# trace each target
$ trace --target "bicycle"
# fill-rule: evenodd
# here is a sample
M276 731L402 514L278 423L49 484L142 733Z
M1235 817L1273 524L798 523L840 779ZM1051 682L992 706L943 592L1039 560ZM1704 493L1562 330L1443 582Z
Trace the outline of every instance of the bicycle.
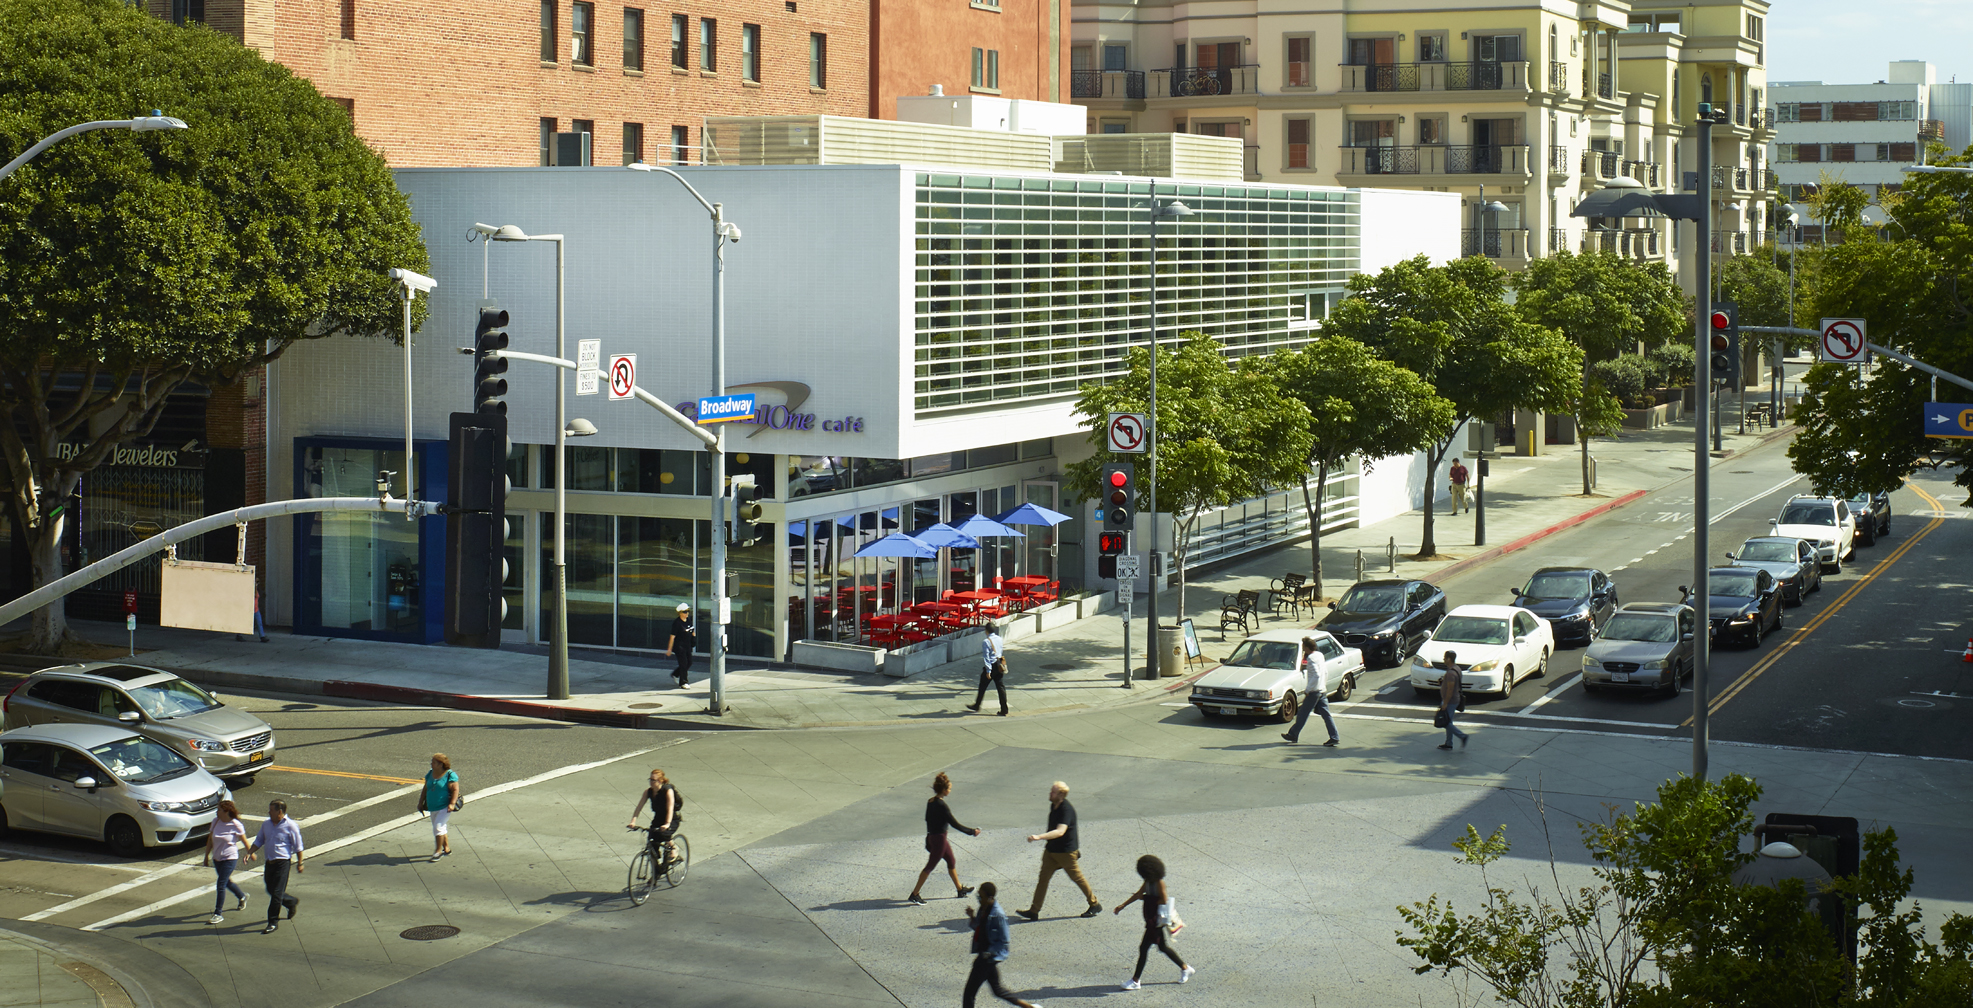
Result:
M1174 89L1178 96L1207 96L1219 94L1223 88L1218 75L1211 70L1205 71L1196 71L1178 80Z
M690 859L688 838L682 833L674 834L669 842L674 849L673 855L667 859L663 853L663 844L651 840L647 831L640 827L626 827L627 831L642 831L648 834L644 847L633 858L628 871L627 892L634 905L642 905L661 880L666 883L666 888L674 888L683 883L689 871Z

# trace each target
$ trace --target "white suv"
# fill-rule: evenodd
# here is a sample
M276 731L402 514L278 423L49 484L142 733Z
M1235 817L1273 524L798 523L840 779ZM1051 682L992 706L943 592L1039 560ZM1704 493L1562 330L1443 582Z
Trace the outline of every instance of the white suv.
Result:
M1843 559L1852 552L1857 522L1846 501L1831 497L1797 496L1791 498L1783 507L1778 518L1769 521L1776 535L1806 540L1815 546L1824 570L1841 573Z

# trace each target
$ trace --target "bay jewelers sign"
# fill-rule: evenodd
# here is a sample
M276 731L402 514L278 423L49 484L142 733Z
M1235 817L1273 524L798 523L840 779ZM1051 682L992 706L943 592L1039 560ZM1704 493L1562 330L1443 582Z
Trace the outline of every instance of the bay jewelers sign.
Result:
M203 466L206 452L190 447L175 449L158 446L136 445L117 446L103 461L103 465L169 468ZM81 455L89 446L63 441L56 446L56 456L59 461L68 461Z

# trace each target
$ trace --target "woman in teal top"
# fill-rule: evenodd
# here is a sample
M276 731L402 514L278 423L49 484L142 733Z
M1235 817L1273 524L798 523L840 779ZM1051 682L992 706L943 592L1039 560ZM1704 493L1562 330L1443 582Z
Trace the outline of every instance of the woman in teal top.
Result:
M432 820L435 845L433 862L449 854L448 822L450 814L458 807L459 777L452 771L449 759L444 753L435 753L431 760L431 768L424 781L424 790L421 796L420 810L429 812Z

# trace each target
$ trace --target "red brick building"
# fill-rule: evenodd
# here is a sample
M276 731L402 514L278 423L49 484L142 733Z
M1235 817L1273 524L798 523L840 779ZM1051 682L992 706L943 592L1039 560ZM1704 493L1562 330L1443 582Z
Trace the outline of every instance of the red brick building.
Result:
M925 94L934 83L950 92L1066 101L1065 61L1069 10L1062 0L549 0L401 0L143 0L148 11L167 20L199 22L241 40L349 107L360 135L396 167L548 164L553 132L589 132L592 164L699 162L702 120L706 116L823 114L893 118L898 94Z

